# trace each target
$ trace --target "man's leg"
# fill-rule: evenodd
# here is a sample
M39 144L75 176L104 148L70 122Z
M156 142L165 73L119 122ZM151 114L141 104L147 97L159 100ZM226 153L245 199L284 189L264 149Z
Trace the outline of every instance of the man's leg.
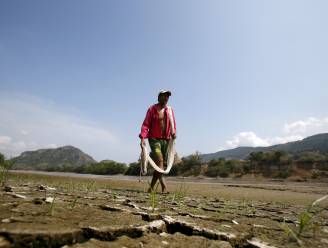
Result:
M162 173L160 173L159 177L159 181L161 185L162 190L162 194L163 193L167 192L167 188L165 180ZM165 167L161 168L164 169L164 168Z
M164 164L165 166L165 170L167 167L167 158L168 144L168 140L161 140L161 144L162 162L162 167L161 167L164 171ZM167 191L167 187L163 174L160 174L159 180L161 185L162 191L162 193L166 193Z
M154 139L149 139L149 145L150 143L152 157L154 161L158 167L163 168L163 158L161 150L161 145L159 141ZM154 171L150 187L148 191L149 192L153 190L156 184L157 181L161 176L163 174L155 170ZM160 182L162 186L161 179L160 181Z
M151 183L150 187L148 191L149 192L153 190L155 186L157 181L160 177L161 173L157 172L159 171L154 170ZM158 165L158 164L155 160L154 162Z

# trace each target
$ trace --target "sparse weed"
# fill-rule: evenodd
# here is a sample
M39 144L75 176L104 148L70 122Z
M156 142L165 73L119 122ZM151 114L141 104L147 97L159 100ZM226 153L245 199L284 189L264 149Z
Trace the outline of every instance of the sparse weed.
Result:
M307 209L306 211L305 211L300 214L298 220L299 218L299 223L298 227L299 226L297 234L298 237L300 237L302 233L303 233L305 228L308 227L310 222L314 215L313 216L310 212L309 213Z
M318 229L319 231L320 227L318 224L314 223L311 224L312 234L313 236L316 240Z
M95 189L95 181L90 181L90 182L86 184L86 189L87 193L86 194L88 195L90 191L93 191L94 193Z
M149 192L149 196L150 204L153 212L155 209L158 205L158 199L157 190L159 183L156 183L155 187Z
M186 188L185 184L179 184L176 189L172 196L172 200L173 202L175 201L179 204L181 203L182 199L186 196L187 192L187 186Z
M75 207L77 203L79 197L77 195L70 205L70 210L73 210Z
M56 193L55 192L53 199L53 200L50 204L52 205L50 205L48 213L49 213L52 217L54 213L54 209L56 197Z
M147 193L147 191L150 186L150 181L148 180L144 182L143 185L143 192Z
M298 230L296 231L292 230L285 222L284 223L279 225L281 229L283 229L287 236L291 236L298 244L298 245L302 247L302 242L300 239L303 232L310 227L312 227L313 236L315 236L316 232L318 228L318 225L313 222L314 217L318 216L323 210L322 208L320 209L315 209L316 205L320 203L322 201L328 198L328 195L327 195L320 198L315 201L305 210L299 215L298 222Z
M270 240L268 236L266 234L262 233L261 235L260 233L260 239L265 242L270 242Z
M109 184L106 185L102 187L106 190L111 190L112 188L113 187Z
M293 240L297 242L297 243L301 248L303 245L303 243L302 242L297 235L285 222L285 220L282 224L278 224L283 231L285 232L286 236L290 236Z
M113 191L112 192L112 198L113 200L117 199L117 193Z
M197 205L199 206L190 209L190 211L193 213L191 214L198 215L202 213L201 205Z
M70 180L69 184L67 186L67 193L70 193L75 191L75 184L73 180Z
M226 213L227 205L223 205L223 206L220 210L216 211L216 216L219 220L223 218L223 217Z

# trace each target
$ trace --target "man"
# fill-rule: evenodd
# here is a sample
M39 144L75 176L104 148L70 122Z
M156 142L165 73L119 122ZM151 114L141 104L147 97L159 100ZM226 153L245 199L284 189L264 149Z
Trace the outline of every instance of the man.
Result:
M149 108L143 123L141 129L139 136L141 140L140 144L141 148L145 143L145 139L148 138L149 143L151 150L151 156L159 168L164 169L164 165L166 164L168 145L170 139L176 139L176 127L174 113L171 107L174 126L175 127L171 127L169 116L168 108L167 104L170 96L171 96L171 92L167 90L159 91L158 98L158 103L151 106ZM167 187L162 173L158 172L155 169L152 179L149 191L153 190L156 183L158 179L162 189L162 193L167 193Z

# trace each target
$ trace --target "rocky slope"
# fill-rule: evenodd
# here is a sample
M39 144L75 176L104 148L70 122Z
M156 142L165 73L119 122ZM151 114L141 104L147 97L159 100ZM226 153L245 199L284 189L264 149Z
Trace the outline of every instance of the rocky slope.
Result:
M41 149L34 151L28 151L24 152L19 156L12 159L13 165L13 169L35 169L40 170L48 168L54 166L79 166L87 164L92 164L97 162L90 156L79 149L75 147L71 146L64 146L59 148L49 149Z

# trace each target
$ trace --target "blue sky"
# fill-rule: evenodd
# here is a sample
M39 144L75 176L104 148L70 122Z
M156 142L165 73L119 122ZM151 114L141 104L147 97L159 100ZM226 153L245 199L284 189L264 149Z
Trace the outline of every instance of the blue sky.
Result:
M111 159L127 162L136 161L139 155L138 133L147 108L156 101L157 92L162 89L171 89L173 94L169 102L175 110L178 131L177 150L180 155L187 155L197 150L206 153L242 145L267 145L299 139L315 133L328 132L328 31L327 1L130 1L24 1L9 0L0 2L0 116L0 151L11 157L23 151L70 144L78 147L98 160Z

